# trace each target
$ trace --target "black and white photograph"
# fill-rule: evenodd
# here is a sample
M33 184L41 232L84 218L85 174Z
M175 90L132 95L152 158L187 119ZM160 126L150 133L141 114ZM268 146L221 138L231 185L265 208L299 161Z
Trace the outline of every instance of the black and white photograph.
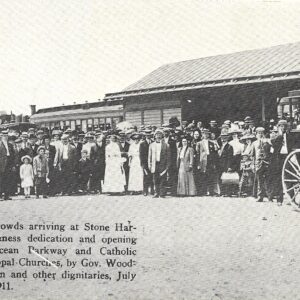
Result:
M185 0L181 1L159 0L53 0L2 0L0 8L0 299L69 299L174 300L299 299L300 236L300 0Z

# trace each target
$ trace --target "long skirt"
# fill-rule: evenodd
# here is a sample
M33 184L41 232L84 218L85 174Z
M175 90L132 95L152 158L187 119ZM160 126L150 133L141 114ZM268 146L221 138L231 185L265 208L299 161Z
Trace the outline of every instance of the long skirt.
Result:
M178 181L177 190L177 194L180 195L192 196L197 195L197 193L194 178L192 169L191 171L186 171L185 169L184 162L183 164L181 160L178 175Z
M129 176L128 191L137 192L142 192L143 190L143 170L140 163L140 159L134 156L131 162L129 172Z
M125 191L124 187L126 183L124 171L121 167L121 165L118 159L116 158L111 158L111 159L107 161L105 171L104 183L103 188L103 192L110 193L121 193Z

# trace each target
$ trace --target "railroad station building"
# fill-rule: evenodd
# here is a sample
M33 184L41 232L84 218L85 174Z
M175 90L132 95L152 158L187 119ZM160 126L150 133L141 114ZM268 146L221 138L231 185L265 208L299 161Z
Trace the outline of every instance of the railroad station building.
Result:
M106 94L104 99L111 102L118 100L123 101L123 109L124 119L138 126L144 124L160 125L168 122L169 118L175 116L181 121L200 120L207 124L212 119L222 122L227 119L233 120L242 119L246 116L250 116L257 122L265 121L271 118L277 118L278 110L284 108L278 106L280 98L287 96L289 91L300 89L300 42L261 49L208 57L167 64L160 67L136 82L119 92Z

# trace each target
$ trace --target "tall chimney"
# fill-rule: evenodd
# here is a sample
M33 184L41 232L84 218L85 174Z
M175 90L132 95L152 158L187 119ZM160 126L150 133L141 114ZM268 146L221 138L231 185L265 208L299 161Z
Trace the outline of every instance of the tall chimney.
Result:
M31 115L34 115L36 112L36 105L30 105L31 113Z

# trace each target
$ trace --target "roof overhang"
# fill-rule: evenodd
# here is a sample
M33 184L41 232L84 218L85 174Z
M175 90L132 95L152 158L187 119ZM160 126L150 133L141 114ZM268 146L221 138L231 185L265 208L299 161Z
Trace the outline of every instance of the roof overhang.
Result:
M216 87L231 86L242 85L247 84L266 83L280 81L300 79L300 72L290 74L281 74L257 77L245 78L240 78L225 80L218 81L218 80L210 82L204 82L196 84L186 84L173 86L157 87L154 88L141 90L123 91L116 93L109 93L105 95L104 100L122 100L127 97L129 97L145 95L161 93L165 93L192 90L210 88Z

